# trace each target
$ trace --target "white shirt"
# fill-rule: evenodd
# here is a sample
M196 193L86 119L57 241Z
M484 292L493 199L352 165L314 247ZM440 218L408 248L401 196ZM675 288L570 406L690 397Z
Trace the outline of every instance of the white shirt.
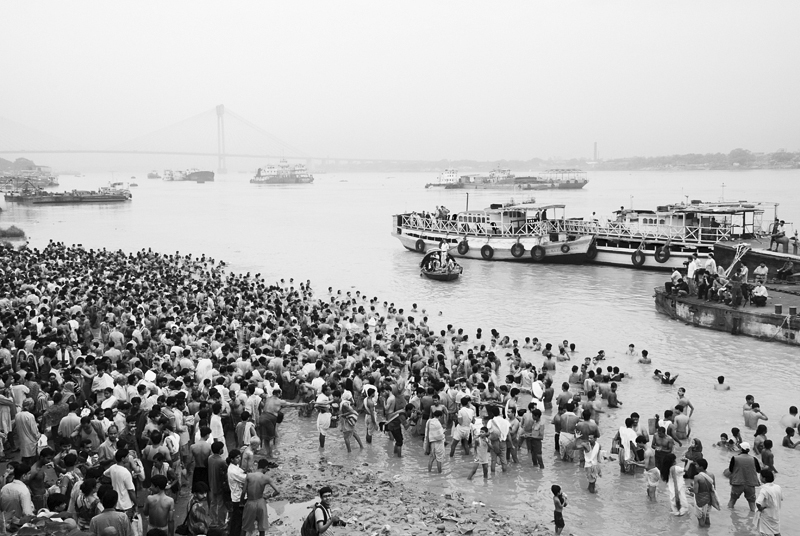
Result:
M113 489L118 492L118 501L116 507L119 510L127 510L133 507L133 503L129 495L128 490L136 492L130 471L124 467L114 463L110 468L106 470L104 474L110 477Z
M229 464L227 473L229 486L231 494L231 498L234 504L238 503L240 501L243 490L246 477L246 473L236 464Z
M312 388L314 388L317 394L321 394L322 388L325 384L325 380L320 377L317 377L312 380L311 384Z
M500 436L500 441L506 441L510 427L510 423L506 419L501 416L496 416L491 420L491 424L499 430Z

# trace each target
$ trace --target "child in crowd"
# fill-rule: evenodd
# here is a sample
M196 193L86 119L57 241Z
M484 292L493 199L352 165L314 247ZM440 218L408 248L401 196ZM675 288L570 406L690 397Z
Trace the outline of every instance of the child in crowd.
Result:
M561 487L557 485L552 485L551 490L554 496L554 512L555 534L560 536L565 526L563 515L563 508L567 506L567 496L562 492Z
M474 465L467 480L472 480L479 467L482 466L483 470L484 479L488 479L489 459L489 453L490 445L488 437L488 427L482 426L476 442L476 456L474 461Z

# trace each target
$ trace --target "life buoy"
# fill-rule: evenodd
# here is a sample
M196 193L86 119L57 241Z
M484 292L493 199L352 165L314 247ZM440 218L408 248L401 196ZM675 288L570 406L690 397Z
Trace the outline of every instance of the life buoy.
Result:
M641 250L637 250L632 254L631 258L633 266L638 268L644 265L645 261L645 254Z
M525 249L523 245L521 243L517 242L511 248L511 253L513 257L518 258L522 257L524 255Z
M570 246L567 244L563 244L560 249L562 253L566 254L567 253L570 251Z
M660 263L665 263L669 259L671 254L670 249L668 245L664 245L664 246L657 248L654 256L656 261Z
M586 258L589 260L594 260L597 256L598 251L597 250L596 246L593 242L587 250L586 254Z
M423 239L418 239L415 244L415 250L420 253L424 253L426 249L425 243Z
M490 260L493 258L494 252L493 248L490 245L486 244L488 245L484 245L481 249L481 254L482 258L486 260Z
M531 256L533 260L537 262L541 262L545 258L546 254L545 248L540 245L536 245L531 250Z
M458 243L457 250L460 255L466 255L469 251L469 246L467 241L466 239Z

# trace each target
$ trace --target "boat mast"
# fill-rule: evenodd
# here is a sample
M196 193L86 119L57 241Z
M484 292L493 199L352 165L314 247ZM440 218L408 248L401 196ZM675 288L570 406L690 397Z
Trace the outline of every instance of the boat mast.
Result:
M466 196L466 207L465 212L468 212L469 210L469 194L467 191Z

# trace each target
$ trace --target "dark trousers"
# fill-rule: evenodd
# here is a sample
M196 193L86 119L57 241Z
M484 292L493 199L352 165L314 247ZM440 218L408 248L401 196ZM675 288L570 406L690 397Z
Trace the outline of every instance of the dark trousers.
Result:
M244 506L239 503L232 504L229 521L229 529L228 534L231 536L238 536L242 534L242 528L243 512Z

